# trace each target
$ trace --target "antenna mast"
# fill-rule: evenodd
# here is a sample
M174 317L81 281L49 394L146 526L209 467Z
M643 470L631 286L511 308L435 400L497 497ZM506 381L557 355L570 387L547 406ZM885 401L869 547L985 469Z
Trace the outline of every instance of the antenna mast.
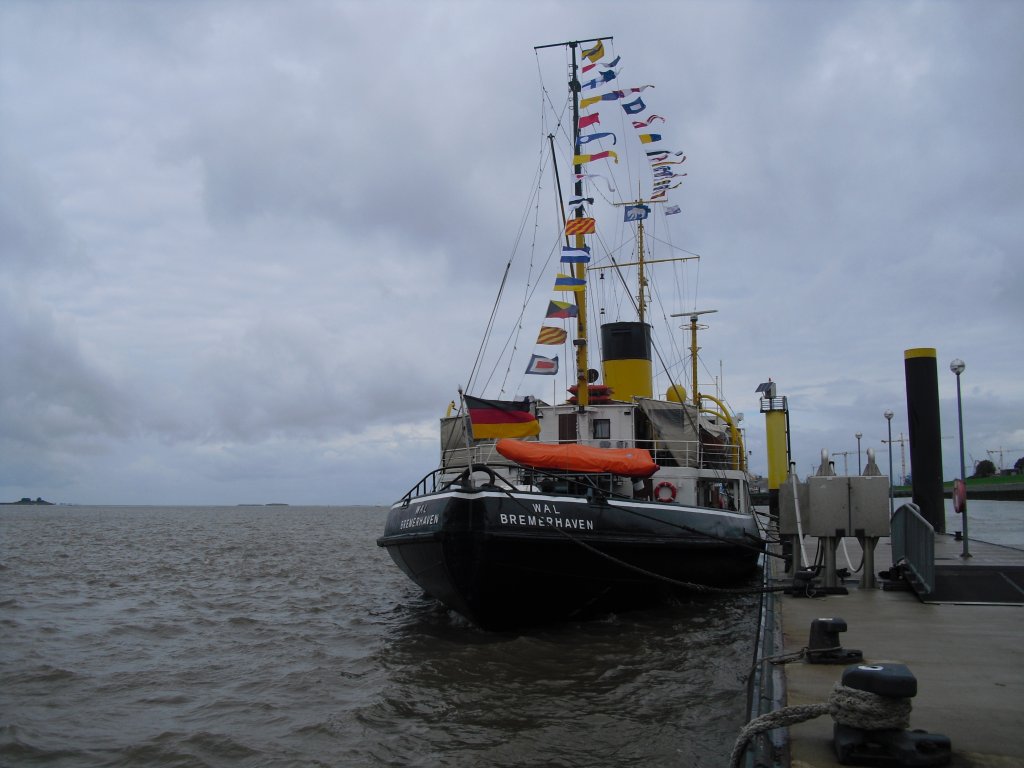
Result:
M697 354L700 348L697 344L697 332L699 327L697 321L698 316L717 312L717 310L695 310L689 313L679 313L670 315L673 317L689 316L690 320L689 328L691 333L691 344L690 348L691 352L692 372L691 384L692 390L692 399L695 406L700 407L700 396L698 390L698 358Z

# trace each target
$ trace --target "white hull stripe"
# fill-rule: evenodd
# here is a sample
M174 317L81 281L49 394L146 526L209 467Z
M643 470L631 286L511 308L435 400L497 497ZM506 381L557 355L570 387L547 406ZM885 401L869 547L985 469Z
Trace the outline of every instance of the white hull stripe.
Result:
M395 510L418 504L449 498L455 498L467 500L478 499L482 497L514 500L529 507L534 503L568 504L586 507L590 505L587 497L570 497L558 495L534 494L522 496L513 492L508 494L494 491L484 491L473 493L461 491L448 491L418 497L406 505L395 503L390 509ZM629 510L639 509L655 512L664 512L668 510L676 510L716 517L744 520L751 519L751 515L739 512L685 505L638 501L631 502L618 499L607 499L608 506Z

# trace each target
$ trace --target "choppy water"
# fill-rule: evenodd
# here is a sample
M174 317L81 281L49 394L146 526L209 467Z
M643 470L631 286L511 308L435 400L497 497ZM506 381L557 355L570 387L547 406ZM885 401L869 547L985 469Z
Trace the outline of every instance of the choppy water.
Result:
M1024 550L1024 502L980 500L969 497L967 502L968 532L969 538ZM961 514L954 512L952 500L947 498L945 502L946 520L946 532L951 533L963 530Z
M524 634L483 634L422 596L374 542L383 525L383 508L273 507L202 508L0 507L0 764L7 766L712 766L722 765L745 718L745 679L752 659L757 598L744 596L564 625Z

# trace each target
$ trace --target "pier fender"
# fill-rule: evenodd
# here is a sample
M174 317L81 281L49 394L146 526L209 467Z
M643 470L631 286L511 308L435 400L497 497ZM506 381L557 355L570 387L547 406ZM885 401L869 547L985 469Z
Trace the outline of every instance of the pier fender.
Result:
M654 497L656 501L668 503L675 501L677 494L677 487L671 482L666 480L658 483L654 489Z

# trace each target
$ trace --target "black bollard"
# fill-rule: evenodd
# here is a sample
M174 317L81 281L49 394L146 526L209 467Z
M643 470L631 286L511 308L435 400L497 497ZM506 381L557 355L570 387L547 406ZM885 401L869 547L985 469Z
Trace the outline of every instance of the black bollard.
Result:
M945 533L945 516L943 499L941 441L936 352L935 348L915 348L905 350L905 369L907 404L910 445L913 501L919 507L922 517L929 522L937 533Z
M835 722L833 733L833 743L839 763L843 765L874 766L939 766L948 764L951 759L951 743L948 737L919 730L910 731L900 728L860 728ZM856 664L845 669L841 681L844 686L889 699L911 699L917 694L917 680L907 666L897 663Z
M812 619L806 657L808 662L814 664L850 664L863 660L863 654L860 650L846 649L841 646L839 634L847 630L847 624L844 619L837 617Z

